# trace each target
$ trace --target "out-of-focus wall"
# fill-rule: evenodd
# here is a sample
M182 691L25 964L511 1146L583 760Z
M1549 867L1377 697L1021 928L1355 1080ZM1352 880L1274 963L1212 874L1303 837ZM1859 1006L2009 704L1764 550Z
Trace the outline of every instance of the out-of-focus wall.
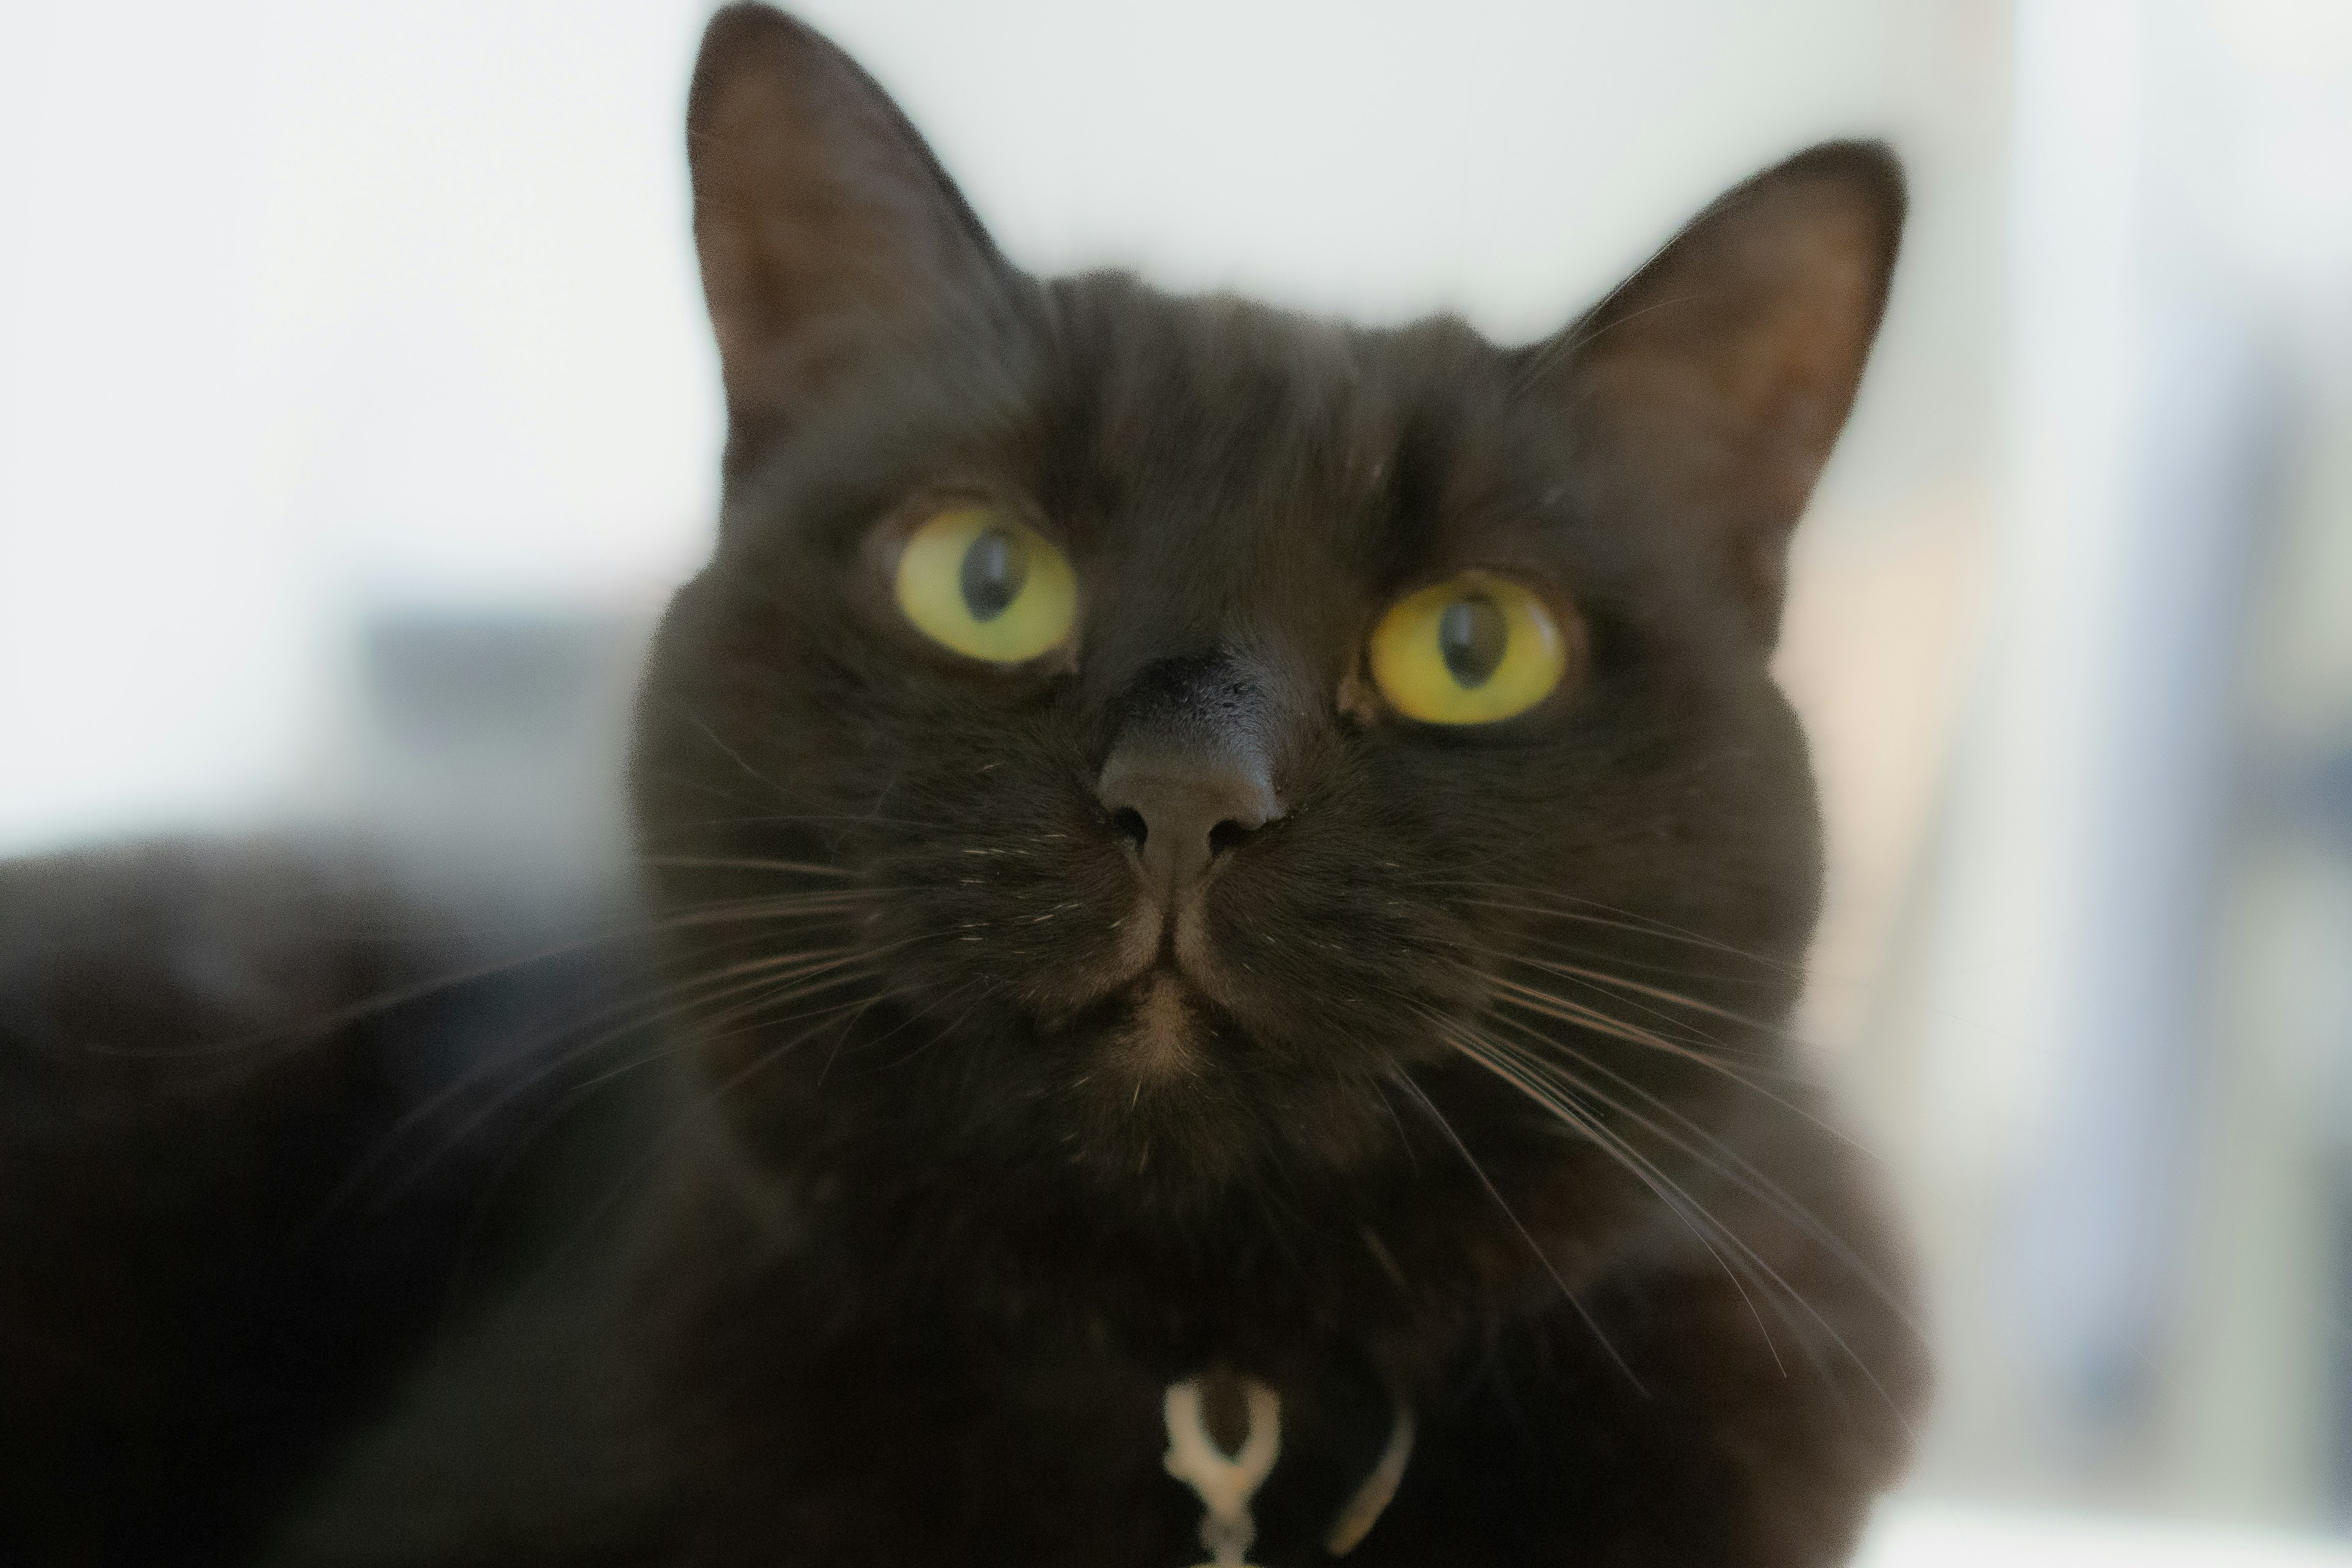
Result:
M16 847L164 823L212 823L336 807L342 726L363 685L363 621L403 605L593 606L646 614L706 547L719 410L688 245L678 120L703 8L690 3L313 5L290 0L10 2L0 7L0 846Z
M2345 1072L2352 1068L2352 932L2342 801L2325 783L2352 741L2352 677L2339 607L2352 592L2343 471L2352 302L2352 14L2336 5L2084 0L2021 5L2016 14L1997 492L1966 697L1916 880L1916 919L1880 968L1879 1018L1860 1047L1878 1070L1908 1070L1889 1123L1939 1275L1948 1386L1924 1478L1928 1483L2183 1514L2346 1522L2352 1358L2346 1302Z

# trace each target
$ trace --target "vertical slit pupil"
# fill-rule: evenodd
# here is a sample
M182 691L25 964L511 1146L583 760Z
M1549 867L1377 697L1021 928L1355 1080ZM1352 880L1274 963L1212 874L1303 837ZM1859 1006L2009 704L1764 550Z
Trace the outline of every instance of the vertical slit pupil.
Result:
M1019 596L1029 571L1028 551L1025 542L1010 530L992 526L977 536L967 549L961 568L961 593L969 610L975 619L983 623L996 618Z
M1507 642L1507 626L1503 613L1486 595L1472 595L1451 604L1441 615L1437 629L1440 650L1449 671L1463 689L1474 689L1489 681L1502 660Z

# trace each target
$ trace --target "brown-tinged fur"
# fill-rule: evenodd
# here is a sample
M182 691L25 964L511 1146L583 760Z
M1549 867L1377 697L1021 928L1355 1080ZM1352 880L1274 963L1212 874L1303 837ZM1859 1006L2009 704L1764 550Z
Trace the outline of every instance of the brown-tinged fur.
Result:
M1732 192L1601 304L1543 344L1501 350L1452 319L1372 331L1101 275L1041 282L1012 268L880 89L814 32L759 5L713 19L689 101L697 229L731 418L718 551L671 605L644 686L633 780L659 963L644 998L676 1112L606 1159L624 1216L452 1329L272 1534L276 1561L1179 1568L1200 1558L1198 1500L1161 1468L1168 1384L1215 1370L1281 1394L1284 1456L1257 1501L1255 1563L1307 1565L1406 1403L1420 1436L1396 1496L1350 1563L1821 1568L1844 1560L1874 1495L1901 1472L1926 1384L1899 1246L1785 1033L1819 897L1819 826L1801 732L1768 676L1787 540L1853 395L1894 262L1902 187L1883 148L1818 147ZM1391 713L1364 668L1370 628L1400 595L1474 567L1528 584L1570 630L1570 678L1518 717L1450 730ZM1074 638L1027 666L982 666L928 642L892 601L891 543L930 509L976 497L1020 514L1070 559L1080 584ZM1190 768L1186 784L1247 803L1177 875L1123 789Z

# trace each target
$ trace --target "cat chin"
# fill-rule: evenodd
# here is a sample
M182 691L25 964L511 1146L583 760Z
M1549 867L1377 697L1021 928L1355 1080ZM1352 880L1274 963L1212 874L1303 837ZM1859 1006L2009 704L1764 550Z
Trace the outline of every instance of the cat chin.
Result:
M1204 1071L1208 1064L1200 1037L1204 1025L1192 989L1176 975L1163 970L1149 973L1130 989L1135 993L1127 1018L1109 1046L1106 1064L1113 1073L1134 1079L1139 1089L1178 1083Z
M1160 964L1071 1020L1058 1033L1068 1071L1057 1117L1078 1173L1139 1214L1186 1212L1222 1203L1277 1168L1296 1179L1316 1172L1341 1177L1396 1153L1394 1122L1360 1078L1268 1059L1275 1054L1230 1013L1170 965Z
M1045 1026L1076 1068L1073 1086L1081 1090L1100 1089L1136 1113L1219 1098L1219 1084L1252 1047L1246 1034L1233 1016L1171 965L1154 965Z

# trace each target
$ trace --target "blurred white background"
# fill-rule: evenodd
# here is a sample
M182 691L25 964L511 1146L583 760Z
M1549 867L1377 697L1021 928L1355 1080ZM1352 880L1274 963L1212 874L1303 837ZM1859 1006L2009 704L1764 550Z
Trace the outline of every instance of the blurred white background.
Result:
M1932 1499L2231 1523L2313 1536L2352 1528L2352 16L2338 0L1664 0L1649 5L1202 4L1174 11L1064 0L830 0L803 7L898 94L1015 260L1039 270L1126 263L1174 288L1240 287L1303 308L1390 321L1442 307L1514 341L1557 327L1720 189L1811 140L1885 134L1912 169L1915 217L1881 353L1804 534L1781 668L1813 731L1832 825L1832 886L1810 1022L1925 1232L1948 1388L1914 1491ZM496 837L559 769L579 798L537 830L612 837L611 776L635 632L707 548L721 420L689 245L679 125L700 0L320 6L283 0L0 0L0 853L164 828L392 820L409 833ZM1921 1563L2024 1551L2006 1527L1927 1508L1884 1548ZM2161 1524L2189 1561L2240 1561ZM441 721L455 689L478 705L465 727Z

